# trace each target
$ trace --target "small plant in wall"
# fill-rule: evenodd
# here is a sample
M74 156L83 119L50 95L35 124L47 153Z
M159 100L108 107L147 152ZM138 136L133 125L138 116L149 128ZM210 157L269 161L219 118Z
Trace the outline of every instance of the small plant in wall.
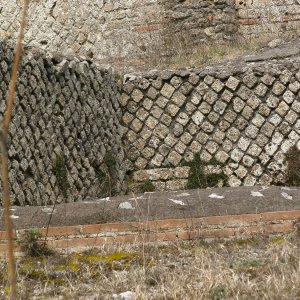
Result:
M149 192L153 192L155 191L155 187L153 183L149 180L147 180L141 183L139 188L142 193Z
M290 148L286 155L287 170L286 179L286 184L290 186L300 186L300 151L298 147L296 146L300 145L299 141L298 144Z
M189 162L186 162L186 165L190 167L187 185L186 186L187 189L191 189L211 187L216 187L221 181L224 186L225 180L226 182L227 177L221 169L217 172L207 172L207 167L213 167L217 168L222 166L221 163L213 159L207 162L201 160L199 153L196 153L193 160Z
M68 173L64 157L63 155L60 155L56 157L56 158L54 166L54 173L56 177L57 182L59 189L64 197L66 198L68 193L69 184L68 179Z
M112 152L108 151L104 157L102 164L95 162L92 165L95 171L97 180L98 180L99 186L99 191L98 193L100 197L112 196L116 194L116 160Z

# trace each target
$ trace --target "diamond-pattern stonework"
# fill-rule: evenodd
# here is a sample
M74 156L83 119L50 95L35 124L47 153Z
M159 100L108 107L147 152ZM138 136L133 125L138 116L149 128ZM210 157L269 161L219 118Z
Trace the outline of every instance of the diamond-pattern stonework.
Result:
M133 143L139 140L137 135L143 124L136 116L136 111L128 111L122 115L120 105L127 107L142 100L144 95L138 86L127 87L128 94L124 93L121 98L117 85L110 72L89 61L82 59L69 60L36 51L32 53L24 54L21 65L15 106L10 129L8 155L11 162L9 177L13 178L11 186L11 195L13 203L17 205L44 205L67 201L79 201L86 199L107 196L112 193L117 193L125 190L124 182L126 170L124 161L125 157L122 142L123 131L121 121L127 126L127 137ZM1 104L0 110L2 116L5 108L5 103L4 99L8 89L14 49L10 43L0 40L0 86ZM107 164L109 160L111 164L109 171L113 181L112 191L102 189L105 178L100 179L100 174L108 171Z
M193 70L186 72L175 72L164 77L158 72L150 76L146 74L139 76L134 80L128 81L129 86L133 84L132 93L127 92L122 96L123 120L125 126L130 125L125 137L126 150L136 145L136 141L129 142L130 131L140 134L139 122L134 123L133 117L142 121L142 116L146 113L142 110L138 113L128 114L125 103L130 103L132 96L136 98L139 80L145 76L150 83L145 90L139 89L145 97L137 103L142 108L149 101L147 95L148 90L155 87L155 82L161 82L159 93L164 96L165 106L161 107L161 113L157 114L148 109L152 119L149 125L144 121L151 130L151 137L145 139L145 147L138 147L139 156L150 157L149 149L155 149L162 157L153 161L152 156L147 161L146 169L165 167L173 168L180 167L186 160L190 161L195 153L199 153L202 160L208 162L212 159L219 161L228 179L225 184L233 186L275 183L283 182L285 176L286 166L284 157L288 150L299 141L300 129L298 118L300 111L299 99L300 83L294 79L296 70L287 70L291 66L274 62L274 66L262 63L256 72L253 65L246 66L242 72L231 73L229 70L221 79L213 68L211 72L198 70ZM176 182L177 178L173 177L168 179ZM173 184L164 184L164 189ZM165 181L159 178L156 183ZM132 159L133 166L136 161Z
M209 165L217 162L228 179L222 183L234 186L284 182L286 173L286 154L300 139L300 122L298 118L300 111L299 58L249 63L241 62L243 68L222 65L201 69L178 71L153 71L143 74L130 74L125 76L123 83L117 83L112 73L83 58L66 59L37 52L25 54L21 68L15 109L10 130L8 155L10 159L12 184L12 198L15 204L37 204L41 205L64 201L72 201L96 197L125 190L126 173L151 170L153 181L158 189L185 187L188 171L184 162L193 160L193 155L199 152L201 160L208 164L207 169L214 168ZM0 96L4 98L8 90L13 49L5 42L0 42L0 78ZM55 166L57 161L64 162L66 169L67 192L64 196L59 186ZM101 187L106 181L102 178L108 171L110 165L114 183L110 191L102 192ZM1 115L5 110L5 104L3 100L0 104Z

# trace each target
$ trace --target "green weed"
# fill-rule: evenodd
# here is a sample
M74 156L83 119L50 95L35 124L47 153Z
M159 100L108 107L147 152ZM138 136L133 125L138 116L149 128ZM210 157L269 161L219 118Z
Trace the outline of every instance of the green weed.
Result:
M205 174L204 170L205 166L211 165L215 166L220 164L217 160L213 159L207 162L202 161L199 153L195 153L193 161L189 162L185 164L190 167L190 170L186 187L188 189L204 188L211 187L215 187L222 179L223 183L227 178L227 176L223 172L216 174Z

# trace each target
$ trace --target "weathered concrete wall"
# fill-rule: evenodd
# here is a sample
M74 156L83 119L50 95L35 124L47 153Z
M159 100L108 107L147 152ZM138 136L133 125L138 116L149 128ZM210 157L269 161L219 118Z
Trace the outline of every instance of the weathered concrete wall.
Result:
M286 179L286 152L300 140L300 101L299 97L300 85L300 75L299 70L300 62L299 58L253 63L236 62L204 69L185 71L156 71L144 74L133 74L126 77L121 98L121 104L124 110L123 119L125 126L125 140L127 151L127 163L131 170L136 171L134 177L136 181L152 180L158 189L174 189L183 188L187 182L188 172L187 167L175 170L186 162L193 160L194 154L199 153L202 161L207 162L213 160L219 162L219 166L212 167L207 172L224 172L227 177L226 184L232 186L262 184L261 185L284 183Z
M239 27L239 35L246 38L256 38L265 35L275 34L280 35L294 35L299 33L300 25L300 3L296 0L246 0L236 0L236 4Z
M16 103L10 128L9 147L10 175L13 203L21 205L41 205L65 201L78 201L82 199L105 196L109 192L105 176L109 174L114 192L121 192L125 172L123 164L124 154L121 141L122 137L122 128L119 122L121 115L119 103L119 90L111 73L88 61L72 60L67 60L57 56L53 57L39 52L31 52L23 57L19 80ZM1 102L0 109L1 117L5 109L5 101L8 91L13 55L13 50L9 43L0 40L0 96Z
M73 54L91 57L101 63L112 65L120 69L146 69L150 61L152 66L165 56L180 52L192 52L194 48L200 44L211 40L218 41L232 39L236 31L235 20L234 0L199 1L195 0L186 1L174 0L130 0L116 1L112 0L100 1L87 0L83 2L79 0L47 0L45 1L33 1L30 8L29 15L28 30L25 39L30 46L57 51L67 54ZM18 27L18 21L20 10L19 1L15 0L10 1L0 0L0 34L7 36L16 34Z

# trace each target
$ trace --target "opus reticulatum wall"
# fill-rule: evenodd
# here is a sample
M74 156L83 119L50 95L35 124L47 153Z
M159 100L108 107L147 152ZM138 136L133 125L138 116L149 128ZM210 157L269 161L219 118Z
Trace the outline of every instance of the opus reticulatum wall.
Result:
M32 1L29 12L28 31L25 38L26 46L46 49L53 52L57 51L70 56L77 55L82 55L96 60L100 63L115 67L119 70L133 71L138 69L145 70L158 64L163 59L178 54L193 53L201 45L213 42L222 43L240 38L251 39L263 35L294 34L298 32L300 19L300 3L296 0L190 0L101 0L97 1L89 0L83 2L79 0L47 0L43 1ZM18 31L20 8L20 0L0 0L0 36L15 37Z
M223 173L227 178L217 184L230 186L280 184L286 181L286 152L300 140L300 104L299 93L300 87L299 58L288 58L276 61L239 63L235 61L226 65L183 71L169 71L131 74L126 77L121 98L121 104L123 108L123 122L125 126L125 144L127 151L127 164L134 173L134 179L138 182L151 180L158 190L185 188L190 168L185 163L194 160L194 155L199 153L201 161L205 163L206 173Z

